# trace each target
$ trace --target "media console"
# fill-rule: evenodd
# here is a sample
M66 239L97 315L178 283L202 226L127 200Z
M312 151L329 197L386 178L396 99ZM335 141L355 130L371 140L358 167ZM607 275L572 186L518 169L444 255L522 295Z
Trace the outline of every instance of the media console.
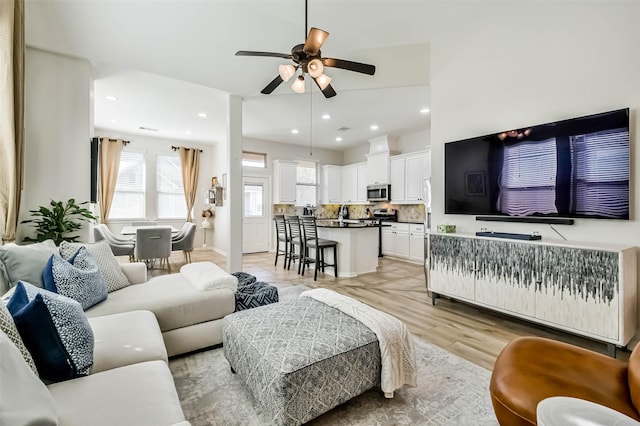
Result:
M635 334L637 317L636 308L636 247L630 246L568 242L516 241L462 234L430 234L429 251L429 273L428 288L431 292L433 305L440 294L537 323L588 337L608 344L609 352L615 354L615 347L625 347Z

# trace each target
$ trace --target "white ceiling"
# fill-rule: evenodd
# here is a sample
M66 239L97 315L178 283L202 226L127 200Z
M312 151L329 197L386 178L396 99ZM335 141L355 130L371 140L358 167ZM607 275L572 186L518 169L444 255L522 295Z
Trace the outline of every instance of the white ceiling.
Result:
M366 142L369 138L385 134L397 136L430 127L429 114L421 114L420 109L429 107L429 41L425 29L426 1L309 0L309 25L324 29L331 34L322 49L324 56L375 64L377 68L374 77L338 69L326 70L338 95L327 100L317 90L303 95L293 93L285 82L271 95L261 95L259 91L276 76L278 65L288 61L276 58L233 56L238 49L288 53L293 45L304 42L304 1L130 0L26 0L26 42L30 46L89 59L95 70L95 126L130 133L211 143L225 141L227 95L243 96L243 134L247 137L304 145L309 143L311 117L314 146L343 150ZM140 130L140 126L159 129L155 132ZM118 101L105 100L106 95L116 96ZM199 111L207 113L207 118L198 118ZM328 121L320 117L325 113L332 115ZM368 128L373 124L380 126L376 132ZM290 132L293 128L300 130L296 136ZM338 135L344 141L335 142ZM344 126L350 130L337 131Z

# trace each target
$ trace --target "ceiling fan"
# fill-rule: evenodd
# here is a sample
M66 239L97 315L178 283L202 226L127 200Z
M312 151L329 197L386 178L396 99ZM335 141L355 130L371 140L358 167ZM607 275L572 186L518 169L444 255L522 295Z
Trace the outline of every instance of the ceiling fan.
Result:
M296 71L300 68L301 72L292 85L292 89L298 93L304 93L305 89L304 75L308 73L326 98L331 98L337 94L330 84L332 78L323 73L325 67L338 68L370 75L374 75L376 66L367 64L334 58L322 58L320 49L329 35L326 31L313 27L308 32L304 44L298 44L293 47L290 54L258 51L237 51L235 56L252 56L275 57L292 60L295 65L289 64L279 66L279 74L260 92L264 94L270 94L283 82L288 80L295 75ZM307 33L307 0L305 0L305 36Z

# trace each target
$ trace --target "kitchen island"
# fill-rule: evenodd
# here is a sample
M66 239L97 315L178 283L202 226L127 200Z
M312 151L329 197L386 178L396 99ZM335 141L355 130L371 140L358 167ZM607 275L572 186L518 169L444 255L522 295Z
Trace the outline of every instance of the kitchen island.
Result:
M357 223L341 223L336 220L317 220L318 238L333 240L338 242L337 250L338 262L338 277L355 277L359 275L376 271L378 264L378 235L379 227L386 225ZM333 263L333 250L325 250L326 263ZM326 268L325 273L334 274L333 268Z

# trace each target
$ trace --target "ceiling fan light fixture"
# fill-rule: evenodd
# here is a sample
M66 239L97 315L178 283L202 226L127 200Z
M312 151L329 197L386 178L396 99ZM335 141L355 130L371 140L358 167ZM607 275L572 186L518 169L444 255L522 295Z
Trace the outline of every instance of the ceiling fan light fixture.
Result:
M299 93L301 94L305 92L305 83L303 75L299 75L294 82L291 87L294 92Z
M324 65L322 64L321 60L316 58L310 61L307 66L308 72L312 77L316 78L320 77L323 73L324 69Z
M287 64L281 64L283 65L279 65L278 72L279 70L279 74L283 81L288 81L295 73L295 68L293 65Z
M317 83L321 90L323 90L329 85L332 80L332 78L324 74L320 74L316 79Z

